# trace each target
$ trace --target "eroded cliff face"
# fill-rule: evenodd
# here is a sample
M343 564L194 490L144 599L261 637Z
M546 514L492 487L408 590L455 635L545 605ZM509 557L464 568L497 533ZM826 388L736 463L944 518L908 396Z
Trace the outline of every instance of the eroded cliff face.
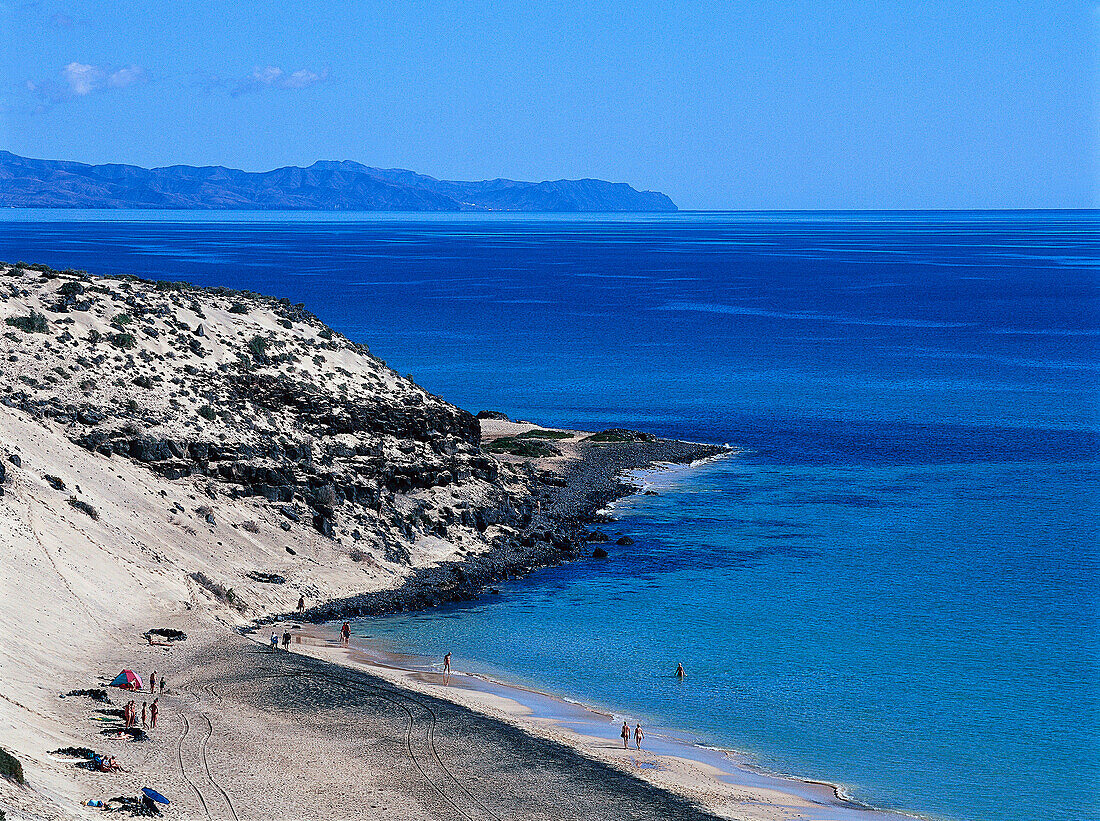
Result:
M208 497L250 498L275 513L281 530L312 529L360 561L416 564L418 542L433 555L479 550L526 532L532 521L533 499L524 467L500 462L481 451L479 420L395 373L367 350L331 330L302 306L256 294L167 283L95 277L79 272L8 266L0 270L0 292L6 324L0 344L4 404L45 420L74 442L101 457L135 460L166 480L192 482Z
M400 376L365 349L327 327L301 305L242 291L0 264L0 401L12 416L0 449L17 459L27 420L38 420L35 452L63 451L75 444L80 457L37 458L35 465L18 468L29 516L55 492L67 497L86 547L111 551L126 541L233 618L260 619L289 609L273 583L309 592L317 619L422 607L478 595L482 588L544 566L592 554L588 525L609 501L632 491L618 477L623 472L660 462L686 462L721 452L722 448L656 439L629 431L607 431L587 439L581 433L555 432L550 446L521 425L490 420L485 425L501 427L492 454L482 449L480 420ZM80 516L91 516L104 533L95 538L79 527ZM114 503L124 492L141 491L136 509ZM110 507L118 522L97 518L97 508ZM85 474L84 489L70 477Z

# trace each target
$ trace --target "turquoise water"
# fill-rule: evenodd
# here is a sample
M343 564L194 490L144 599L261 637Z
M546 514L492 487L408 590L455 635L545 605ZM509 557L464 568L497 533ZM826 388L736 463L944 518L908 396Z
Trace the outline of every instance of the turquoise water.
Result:
M249 288L306 301L318 314L433 390L472 410L490 407L550 424L595 428L623 425L746 448L738 457L651 478L659 494L623 503L611 528L637 540L604 560L546 570L473 603L424 614L361 622L356 629L396 649L438 656L450 649L457 664L617 710L647 723L693 731L704 741L741 749L772 770L841 783L862 801L948 818L987 821L1100 818L1097 505L1100 500L1100 261L1096 213L686 214L640 218L491 218L380 216L309 220L270 214L223 220L53 214L3 216L0 257ZM681 685L670 675L680 660L690 675Z

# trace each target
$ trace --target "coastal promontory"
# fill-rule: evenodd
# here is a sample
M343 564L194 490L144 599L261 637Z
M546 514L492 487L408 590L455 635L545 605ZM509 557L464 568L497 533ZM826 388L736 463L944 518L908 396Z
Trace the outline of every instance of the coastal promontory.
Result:
M596 435L472 415L427 391L287 298L17 263L0 265L0 520L0 623L4 628L0 747L18 765L21 784L0 777L0 807L16 818L85 818L80 802L136 794L149 783L171 795L181 817L318 817L334 813L333 798L351 787L300 796L268 783L284 762L326 750L326 771L355 773L355 795L397 818L439 818L492 806L496 817L542 817L564 789L583 813L631 790L649 808L642 817L710 817L681 797L472 711L388 686L364 673L339 672L294 653L271 656L241 635L274 623L286 634L317 622L427 607L476 597L491 586L546 566L630 549L628 542L598 546L603 506L635 489L621 474L659 462L689 462L724 450L611 429ZM133 697L108 685L121 669L160 673L158 727L123 727L116 706ZM399 747L407 723L391 706L429 711L442 751ZM375 742L352 743L333 709L356 709ZM117 758L121 771L76 767L73 752ZM516 801L480 782L529 788L548 802ZM443 760L466 774L448 783Z
M501 179L482 181L447 181L400 169L378 169L351 161L318 161L307 167L288 166L264 172L250 172L218 166L198 167L180 165L153 169L121 164L91 165L77 162L31 159L0 150L0 207L17 208L370 211L431 212L666 212L678 210L670 198L659 192L637 190L627 184L588 179L529 182Z

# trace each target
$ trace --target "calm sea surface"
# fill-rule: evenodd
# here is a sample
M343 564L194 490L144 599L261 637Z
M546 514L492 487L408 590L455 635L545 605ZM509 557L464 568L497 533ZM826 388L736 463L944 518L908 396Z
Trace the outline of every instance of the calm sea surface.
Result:
M646 723L691 731L706 742L742 749L768 769L840 783L862 801L962 821L1100 819L1100 529L1100 217L1094 213L695 214L605 218L153 214L14 211L0 215L0 258L252 289L305 302L317 314L435 392L473 411L488 407L547 424L596 429L620 425L746 448L744 456L653 477L658 494L628 501L612 528L637 540L609 558L544 571L479 602L421 615L361 622L358 631L394 648L436 656L453 650L457 664L617 710ZM681 685L670 676L679 660L690 674Z

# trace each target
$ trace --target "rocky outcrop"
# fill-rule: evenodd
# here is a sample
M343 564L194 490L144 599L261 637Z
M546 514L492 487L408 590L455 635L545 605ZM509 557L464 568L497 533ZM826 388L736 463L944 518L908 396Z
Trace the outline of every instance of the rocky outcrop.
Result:
M0 294L15 322L0 339L0 401L50 425L99 459L127 459L169 481L187 484L190 498L243 500L276 529L331 546L342 561L382 563L402 583L391 589L337 602L309 614L317 618L415 608L472 597L485 587L541 567L592 555L590 542L609 542L606 532L588 530L611 500L638 490L619 475L658 462L685 462L722 452L722 448L659 440L646 434L616 430L576 443L568 433L552 439L513 437L523 448L483 447L480 420L395 373L365 348L339 335L299 305L253 293L52 270L43 266L0 266ZM201 503L169 510L213 531L228 525ZM236 578L256 582L260 568L251 568ZM569 459L556 459L565 447L576 448ZM49 321L21 322L50 312ZM239 525L255 534L255 521Z

